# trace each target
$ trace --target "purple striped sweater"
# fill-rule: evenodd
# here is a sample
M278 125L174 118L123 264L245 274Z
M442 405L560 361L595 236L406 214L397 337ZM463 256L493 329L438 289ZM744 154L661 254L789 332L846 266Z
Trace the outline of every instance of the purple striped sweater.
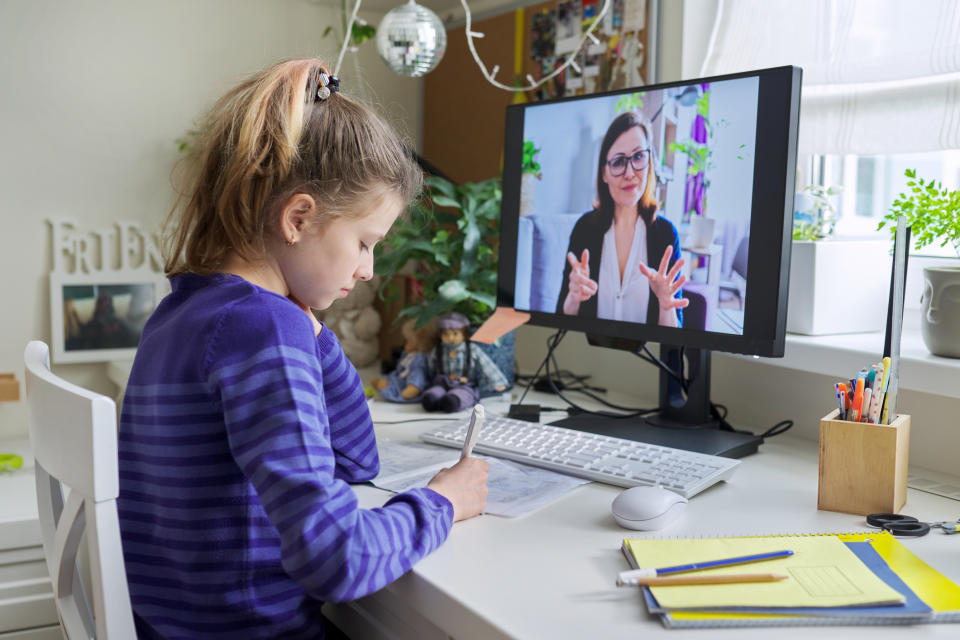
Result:
M125 563L140 638L322 638L321 602L350 600L369 594L392 582L444 541L452 525L452 504L426 487L395 495L381 509L361 510L348 483L371 480L380 470L375 438L360 379L332 332L325 328L317 338L307 315L287 299L236 277L183 275L172 279L172 293L162 301L144 329L123 402L119 438L120 492L118 504Z

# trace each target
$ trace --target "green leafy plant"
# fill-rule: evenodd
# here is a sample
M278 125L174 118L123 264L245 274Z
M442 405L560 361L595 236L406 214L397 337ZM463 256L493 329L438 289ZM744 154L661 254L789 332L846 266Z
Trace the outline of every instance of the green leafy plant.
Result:
M23 463L23 460L21 456L17 454L12 454L0 453L0 472L11 472L22 467Z
M636 92L624 95L619 98L615 107L617 113L621 113L632 110L640 111L643 108L645 92Z
M362 24L356 19L351 28L351 46L357 46L376 36L376 29L372 25L366 24ZM348 17L346 0L341 0L341 29L339 32L335 31L332 25L326 27L321 36L322 38L326 38L329 34L333 33L337 41L337 48L342 46L343 40L340 34L346 32Z
M671 150L685 154L689 159L687 173L691 175L695 175L701 172L705 172L704 187L709 187L709 182L706 178L706 171L714 167L712 160L713 151L709 143L714 138L715 126L711 122L709 116L709 108L710 92L706 92L698 98L696 104L697 114L703 118L707 134L707 142L697 142L691 139L680 142L672 142L668 145ZM726 127L729 123L725 120L720 120L716 126ZM741 152L746 145L740 145Z
M386 299L396 296L395 276L402 275L409 279L414 295L413 301L399 312L396 322L408 317L416 318L416 326L421 327L437 316L453 311L463 313L475 328L488 318L496 305L497 259L500 208L502 197L500 177L480 182L457 185L438 177L427 177L423 197L408 208L407 214L397 221L387 239L376 246L375 271L383 277L379 295Z
M541 149L537 148L532 141L525 141L523 145L522 173L534 175L538 179L542 179L541 166L535 159L535 156L539 153Z
M818 241L833 235L837 220L835 213L835 208L831 198L842 191L840 186L806 185L801 192L807 195L808 206L802 209L797 209L794 214L793 235L793 241Z
M878 226L878 230L890 223L891 238L895 233L898 216L904 216L907 226L911 227L911 234L916 249L921 249L939 239L941 248L950 243L960 257L960 189L952 190L944 187L940 181L917 179L916 169L907 169L904 174L908 179L908 191L899 194Z

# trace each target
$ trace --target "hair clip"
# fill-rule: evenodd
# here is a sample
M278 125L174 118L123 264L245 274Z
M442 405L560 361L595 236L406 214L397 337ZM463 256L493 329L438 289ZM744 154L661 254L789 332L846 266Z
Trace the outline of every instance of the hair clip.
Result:
M337 76L325 74L324 72L320 72L318 78L318 83L317 98L320 100L325 100L330 97L331 94L339 91L339 80Z

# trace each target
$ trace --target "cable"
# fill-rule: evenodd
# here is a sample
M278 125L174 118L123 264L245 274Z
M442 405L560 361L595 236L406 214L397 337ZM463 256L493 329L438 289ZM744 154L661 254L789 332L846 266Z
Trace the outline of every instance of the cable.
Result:
M659 411L659 407L654 409L622 407L597 397L589 392L580 390L584 394L611 408L629 412L622 414L613 414L586 409L566 397L555 384L551 372L549 362L553 362L556 369L560 370L552 354L567 331L562 330L547 339L548 352L545 358L547 379L554 393L570 406L583 413L617 419L639 417Z
M526 387L517 404L523 404L523 401L540 372L546 365L553 351L565 335L567 330L559 329L553 336L558 336L557 340L553 347L550 347L550 337L547 343L549 349L547 355L531 378Z
M680 346L680 374L674 371L659 358L657 358L643 343L642 348L646 356L636 351L635 354L643 360L655 365L680 383L685 393L688 393L689 381L685 374L685 347ZM721 430L750 435L756 435L751 432L733 427L726 419L728 411L726 406L710 402L710 413L720 426ZM782 434L790 429L794 424L793 420L786 419L777 423L758 436L764 439Z
M649 362L657 366L666 373L676 380L682 387L684 393L688 393L689 382L684 376L684 351L685 347L680 347L680 371L679 375L660 359L653 354L644 342L641 347L648 357L646 359L637 352L634 354Z

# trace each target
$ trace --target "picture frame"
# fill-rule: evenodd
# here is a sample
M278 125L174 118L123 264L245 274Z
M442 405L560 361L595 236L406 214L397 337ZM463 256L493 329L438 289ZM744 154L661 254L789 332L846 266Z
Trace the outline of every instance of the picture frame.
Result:
M53 362L58 363L101 362L133 359L145 323L162 298L170 291L169 284L163 274L150 271L121 271L67 274L56 272L50 274L51 341Z

